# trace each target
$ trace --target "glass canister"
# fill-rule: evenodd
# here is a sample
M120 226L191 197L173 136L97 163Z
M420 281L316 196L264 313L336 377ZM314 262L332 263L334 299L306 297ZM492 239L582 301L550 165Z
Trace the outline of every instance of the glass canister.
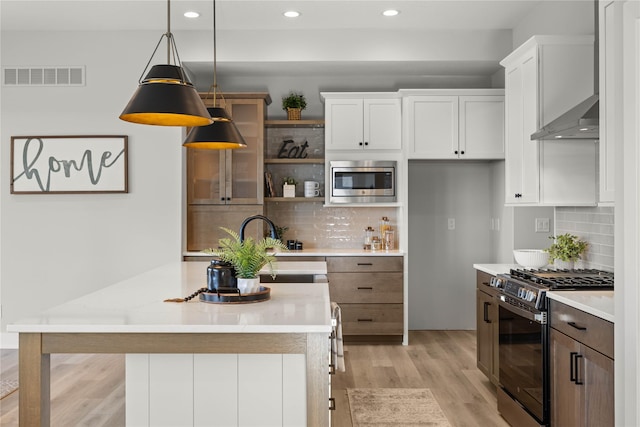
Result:
M364 244L363 246L364 250L371 250L372 248L371 246L373 237L374 229L370 226L369 226L365 229L364 240Z
M380 221L379 224L379 230L380 234L379 234L381 239L384 239L385 233L387 230L391 229L390 222L387 216L383 216Z
M381 250L382 244L382 243L379 236L374 236L372 237L371 246L371 250L373 251L377 251Z
M394 230L390 228L386 230L383 236L383 240L382 242L384 250L387 251L395 249L395 230Z

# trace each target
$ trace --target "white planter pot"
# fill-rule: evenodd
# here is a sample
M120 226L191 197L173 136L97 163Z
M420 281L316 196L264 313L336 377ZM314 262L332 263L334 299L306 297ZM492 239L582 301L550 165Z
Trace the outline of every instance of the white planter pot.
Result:
M553 262L554 267L558 270L570 270L574 269L574 261L564 261L556 259Z
M294 198L295 196L295 190L296 186L295 185L285 184L283 186L283 197L288 198Z
M237 286L241 294L248 294L258 292L260 288L260 278L237 278Z

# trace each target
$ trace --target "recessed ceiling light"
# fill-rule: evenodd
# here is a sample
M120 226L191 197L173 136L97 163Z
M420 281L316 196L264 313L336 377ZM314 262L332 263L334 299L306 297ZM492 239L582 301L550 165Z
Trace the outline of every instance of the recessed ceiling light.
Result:
M584 127L586 128L580 128L579 131L588 131L591 129Z
M293 11L287 11L283 13L284 16L289 18L293 18L301 16L300 15L300 13L292 10Z
M200 15L200 13L193 11L188 11L184 13L184 16L188 18L198 18Z
M557 139L560 139L564 137L562 135L558 135L554 137Z
M383 15L389 17L398 15L400 12L397 10L393 9L389 9L382 12Z

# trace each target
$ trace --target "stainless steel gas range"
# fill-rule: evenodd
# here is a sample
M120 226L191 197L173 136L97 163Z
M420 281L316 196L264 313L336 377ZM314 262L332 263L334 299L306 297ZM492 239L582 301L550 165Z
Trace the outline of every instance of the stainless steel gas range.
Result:
M597 270L537 270L515 269L508 274L501 274L492 279L490 284L499 291L499 342L498 346L499 368L498 410L512 426L548 426L550 410L549 405L549 352L546 292L550 290L557 291L613 289L614 278L613 273Z

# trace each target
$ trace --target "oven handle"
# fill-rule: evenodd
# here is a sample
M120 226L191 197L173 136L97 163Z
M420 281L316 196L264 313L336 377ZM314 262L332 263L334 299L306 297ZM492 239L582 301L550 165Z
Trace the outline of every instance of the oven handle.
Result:
M542 313L536 314L512 305L508 303L503 300L504 296L500 295L498 300L498 304L504 308L518 315L527 319L528 320L533 321L540 324L546 324L546 313Z

